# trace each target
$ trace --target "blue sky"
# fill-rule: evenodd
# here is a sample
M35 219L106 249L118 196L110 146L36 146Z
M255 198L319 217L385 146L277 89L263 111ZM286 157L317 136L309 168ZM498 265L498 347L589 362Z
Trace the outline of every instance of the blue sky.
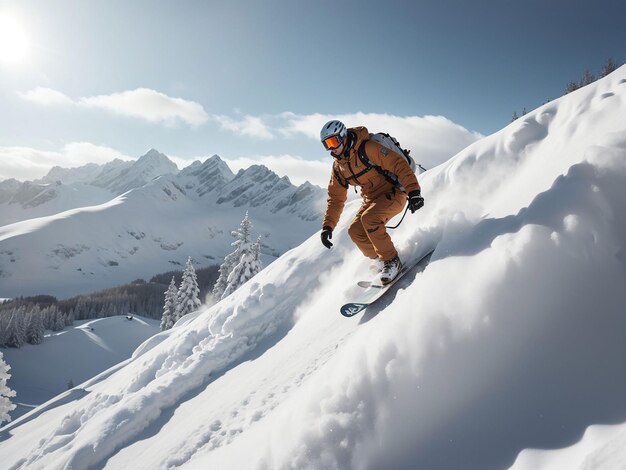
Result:
M0 158L0 177L26 177L30 162L36 174L52 163L70 166L89 160L100 162L115 154L134 159L152 147L176 158L179 166L216 153L240 163L254 161L277 162L283 157L324 162L327 157L315 138L320 121L342 115L349 125L363 124L403 135L408 146L413 146L424 161L433 164L478 137L497 131L508 123L513 111L530 110L562 94L567 81L579 78L587 67L595 73L609 56L622 63L626 60L626 3L617 0L575 1L554 0L408 1L293 0L243 1L64 1L0 1L0 16L15 18L28 41L28 50L17 64L0 61ZM452 140L454 145L439 145L438 140Z

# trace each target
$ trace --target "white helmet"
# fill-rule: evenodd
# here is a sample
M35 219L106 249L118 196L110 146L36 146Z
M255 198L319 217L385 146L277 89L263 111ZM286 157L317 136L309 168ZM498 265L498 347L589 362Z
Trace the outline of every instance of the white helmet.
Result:
M320 138L326 150L332 150L339 147L344 141L347 135L347 128L340 120L331 120L322 127L320 134Z

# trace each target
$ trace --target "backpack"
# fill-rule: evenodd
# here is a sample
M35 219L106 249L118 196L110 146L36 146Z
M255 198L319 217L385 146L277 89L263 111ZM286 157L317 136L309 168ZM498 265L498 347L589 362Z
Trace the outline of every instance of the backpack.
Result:
M406 159L412 171L415 172L416 168L415 162L410 155L410 150L403 149L398 141L398 140L386 133L370 133L370 139L376 142L402 156ZM395 186L402 191L406 190L400 183L397 175L376 165L370 161L365 152L365 143L368 141L363 141L358 150L358 155L361 161L366 167L366 171L373 169L377 171Z
M410 150L403 149L398 141L398 140L386 133L379 133L371 134L370 132L370 140L373 140L379 143L385 147L405 157L412 171L415 172L416 168L416 163L410 155Z

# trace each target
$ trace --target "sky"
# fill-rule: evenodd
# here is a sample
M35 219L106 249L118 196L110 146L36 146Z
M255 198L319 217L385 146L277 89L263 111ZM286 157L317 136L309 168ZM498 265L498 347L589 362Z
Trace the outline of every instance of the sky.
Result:
M415 1L297 0L239 1L144 1L0 0L0 178L32 179L43 176L52 165L70 167L90 162L103 163L114 158L134 159L153 147L171 157L180 167L218 153L237 169L253 162L264 163L298 183L307 178L322 185L327 179L329 158L317 140L320 126L329 119L340 118L349 126L365 125L372 131L387 131L399 139L427 169L446 160L470 143L507 125L513 112L532 109L561 95L570 79L579 79L587 68L596 73L610 56L622 64L626 58L626 4L621 0L575 1Z

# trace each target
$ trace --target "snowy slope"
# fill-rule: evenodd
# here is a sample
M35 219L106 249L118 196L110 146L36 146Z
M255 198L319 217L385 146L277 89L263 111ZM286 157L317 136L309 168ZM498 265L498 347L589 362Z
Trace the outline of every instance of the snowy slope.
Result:
M610 76L529 113L501 131L468 147L448 162L421 177L427 206L403 223L393 235L404 259L437 244L428 268L408 274L382 302L358 317L341 318L337 309L355 294L354 282L369 265L353 249L344 230L357 203L348 205L329 252L321 246L317 235L281 257L232 296L180 321L176 328L145 342L126 366L89 382L82 397L61 397L32 419L0 431L0 449L8 468L226 468L486 469L510 467L523 449L568 447L577 442L589 426L626 422L626 297L625 286L626 194L626 67ZM587 468L603 468L596 462L626 462L622 433L593 447L605 460L589 459Z
M47 332L43 343L35 346L27 344L18 349L8 348L3 350L5 360L11 367L10 387L17 393L16 410L10 413L13 419L18 417L66 390L70 381L76 386L118 363L129 358L138 345L160 331L160 321L134 316L129 321L126 316L114 316L93 320L79 321L59 332Z
M22 221L57 214L72 209L97 205L110 201L116 196L110 191L90 184L79 182L68 185L53 183L43 183L25 182L19 184L19 188L10 195L4 203L0 203L0 226L11 224Z

